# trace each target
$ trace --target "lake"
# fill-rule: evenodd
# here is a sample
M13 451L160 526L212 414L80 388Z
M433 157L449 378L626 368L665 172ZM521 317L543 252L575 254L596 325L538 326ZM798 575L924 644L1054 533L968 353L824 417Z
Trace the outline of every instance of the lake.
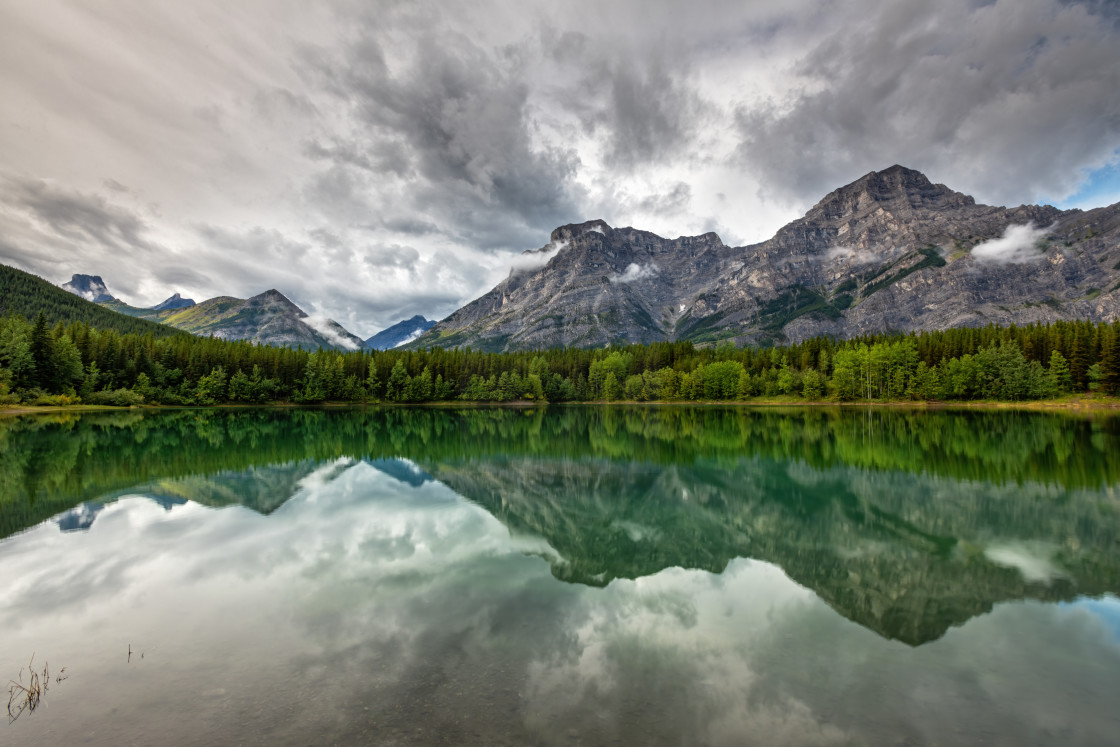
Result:
M0 727L3 745L235 744L1098 745L1117 742L1120 728L1120 418L1031 412L880 409L577 406L547 408L453 408L182 410L44 414L0 418L0 678L29 682L28 662L51 681L35 709Z

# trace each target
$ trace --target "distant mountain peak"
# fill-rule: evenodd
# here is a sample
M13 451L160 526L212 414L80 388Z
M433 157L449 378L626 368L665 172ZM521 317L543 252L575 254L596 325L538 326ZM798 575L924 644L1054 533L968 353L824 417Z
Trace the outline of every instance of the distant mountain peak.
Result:
M190 307L196 305L193 299L183 299L177 291L170 297L164 301L150 308L155 311L180 309Z
M71 280L60 287L87 300L94 302L110 301L115 299L108 291L106 284L100 276L83 274L73 274Z
M306 312L299 308L292 300L276 289L270 289L262 293L248 299L248 303L255 305L278 305L303 317L307 316Z
M397 323L381 331L364 341L363 346L368 349L385 350L397 347L411 342L435 325L435 321L431 321L419 314L411 318Z

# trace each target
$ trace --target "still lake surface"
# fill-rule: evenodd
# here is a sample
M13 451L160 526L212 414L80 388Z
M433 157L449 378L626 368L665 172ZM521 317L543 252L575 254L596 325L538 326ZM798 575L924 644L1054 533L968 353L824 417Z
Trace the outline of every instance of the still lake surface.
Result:
M1103 745L1120 740L1120 418L1039 413L816 409L562 407L543 409L180 410L22 416L0 419L0 678L14 678L31 656L70 677L51 684L38 709L0 727L1 744L430 744Z

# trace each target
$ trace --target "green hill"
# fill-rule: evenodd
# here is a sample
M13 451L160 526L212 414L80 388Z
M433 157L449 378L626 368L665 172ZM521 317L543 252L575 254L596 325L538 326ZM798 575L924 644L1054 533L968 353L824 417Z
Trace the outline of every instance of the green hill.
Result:
M172 336L183 332L162 324L118 313L70 293L39 277L5 265L0 265L0 315L15 314L34 320L41 311L50 323L79 321L100 329L112 329L124 334L152 334L158 337Z

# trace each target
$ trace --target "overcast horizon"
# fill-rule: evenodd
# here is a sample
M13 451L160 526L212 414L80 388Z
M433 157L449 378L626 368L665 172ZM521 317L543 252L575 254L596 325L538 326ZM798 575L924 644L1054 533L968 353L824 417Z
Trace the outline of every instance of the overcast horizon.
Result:
M275 287L311 314L328 316L363 338L414 313L440 320L505 277L519 252L544 246L558 225L599 218L672 237L715 231L731 246L763 241L837 187L898 162L989 205L1040 203L1086 208L1120 202L1120 7L1111 2L791 0L780 7L766 2L504 2L456 3L265 0L179 3L0 0L0 261L62 284L74 273L101 275L114 295L137 306L152 306L176 292L199 301L219 295L248 297Z

